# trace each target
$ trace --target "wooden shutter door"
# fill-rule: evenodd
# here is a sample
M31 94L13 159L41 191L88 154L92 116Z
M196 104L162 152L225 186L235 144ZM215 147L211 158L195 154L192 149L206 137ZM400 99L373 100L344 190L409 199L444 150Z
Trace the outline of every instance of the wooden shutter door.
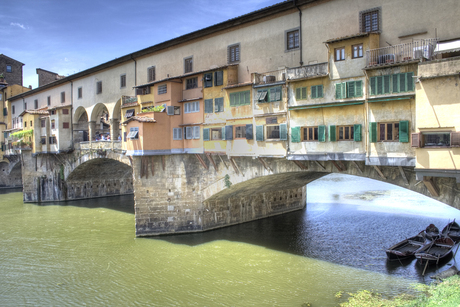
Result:
M287 140L287 124L283 123L285 124L281 124L279 125L280 133L280 140Z
M322 125L318 126L318 141L321 142L325 142L326 140L326 126Z
M403 142L405 143L409 142L409 121L400 121L399 124L399 142Z
M331 125L330 124L328 133L329 137L329 141L336 141L336 127L335 125Z
M246 127L246 139L248 140L252 140L253 138L253 124L247 124Z
M262 125L257 125L256 128L256 141L264 141L264 126Z
M301 127L291 127L291 142L295 143L299 143L301 140Z
M411 147L414 147L419 148L421 144L420 139L421 134L419 133L412 133L411 136Z
M361 124L355 124L353 128L353 135L354 133L353 137L354 141L362 141L361 126L362 128Z
M377 142L377 123L375 122L370 122L369 125L369 140L372 144L373 143Z

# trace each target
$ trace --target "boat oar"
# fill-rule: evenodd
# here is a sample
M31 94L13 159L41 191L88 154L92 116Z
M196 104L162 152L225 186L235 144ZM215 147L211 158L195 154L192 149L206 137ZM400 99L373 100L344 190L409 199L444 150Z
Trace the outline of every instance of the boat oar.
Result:
M428 265L428 261L429 262L427 258L426 260L426 264L422 274L422 276L424 276L426 269ZM421 257L422 262L423 260L423 258Z

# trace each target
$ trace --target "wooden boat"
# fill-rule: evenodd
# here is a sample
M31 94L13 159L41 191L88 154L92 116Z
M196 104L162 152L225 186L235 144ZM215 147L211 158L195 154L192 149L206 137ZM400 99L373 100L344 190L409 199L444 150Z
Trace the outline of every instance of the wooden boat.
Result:
M434 240L440 237L439 229L433 224L430 224L425 230L425 234L428 239L430 240Z
M447 236L451 238L455 243L459 243L460 241L460 228L459 224L455 222L455 218L454 221L451 222L446 225L442 231L442 236L445 237Z
M452 252L455 242L451 238L447 237L441 237L424 246L418 251L415 253L415 257L420 261L420 263L426 262L431 263L437 263L441 260L446 257Z
M424 231L422 231L415 236L406 239L394 245L386 250L387 257L390 261L407 259L415 256L415 253L421 249L426 243L426 239Z

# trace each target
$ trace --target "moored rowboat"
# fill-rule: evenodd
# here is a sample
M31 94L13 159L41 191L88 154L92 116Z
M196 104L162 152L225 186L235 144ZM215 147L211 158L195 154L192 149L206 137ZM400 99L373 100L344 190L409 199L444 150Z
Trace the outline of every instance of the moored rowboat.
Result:
M424 246L418 251L415 253L415 257L420 261L420 263L426 262L431 263L437 263L451 253L455 243L451 238L447 237L441 237Z
M446 225L442 231L442 235L443 237L447 236L449 237L457 243L460 242L460 228L459 224L455 222L455 218L454 221L451 222Z
M426 240L425 236L424 231L422 231L415 236L406 239L402 241L397 243L391 247L386 250L387 257L390 261L407 259L413 257L417 251L418 251L426 244Z

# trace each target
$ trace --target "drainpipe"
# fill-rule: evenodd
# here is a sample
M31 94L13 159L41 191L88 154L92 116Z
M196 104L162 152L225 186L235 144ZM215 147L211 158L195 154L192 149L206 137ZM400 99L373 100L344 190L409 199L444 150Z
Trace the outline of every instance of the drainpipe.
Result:
M134 85L137 86L137 63L135 59L134 59L132 54L131 53L131 58L134 62L135 63L134 66L134 71L135 79L134 77L135 83Z
M302 13L299 7L297 6L296 1L297 0L293 0L293 2L294 6L298 9L299 13L299 37L300 59L300 63L299 61L300 66L303 66L302 53Z
M70 111L71 117L70 121L71 133L71 149L74 149L74 138L73 133L74 135L73 126L73 94L74 96L73 89L73 81L70 80L71 86L71 106Z

